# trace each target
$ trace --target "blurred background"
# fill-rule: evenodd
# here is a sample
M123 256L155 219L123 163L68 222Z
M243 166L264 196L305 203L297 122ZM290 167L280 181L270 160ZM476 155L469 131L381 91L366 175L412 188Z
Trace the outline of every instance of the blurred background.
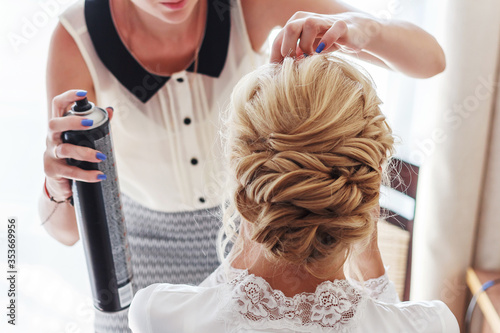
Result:
M466 267L473 266L488 270L500 270L500 175L500 101L498 91L500 28L500 2L496 0L444 0L439 2L422 0L355 0L348 3L383 19L403 19L419 25L436 37L446 51L447 67L445 72L431 79L417 80L361 62L374 79L380 96L384 103L383 108L395 133L399 137L398 156L420 167L419 186L414 230L411 299L442 299L461 321L468 301L465 273ZM50 38L59 14L72 4L73 0L25 0L0 3L0 141L1 145L0 182L0 284L1 332L75 333L92 331L93 311L85 260L81 242L69 248L52 239L44 230L38 217L37 201L43 187L44 176L42 163L47 126L47 103L45 95L45 69ZM7 301L6 259L7 255L7 219L10 215L18 218L17 243L18 280L17 326L7 325L4 312Z

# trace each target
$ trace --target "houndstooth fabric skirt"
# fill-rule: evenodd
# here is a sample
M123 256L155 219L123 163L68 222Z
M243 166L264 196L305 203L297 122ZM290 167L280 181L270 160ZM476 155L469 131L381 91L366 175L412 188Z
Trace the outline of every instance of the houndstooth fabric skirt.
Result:
M193 211L169 213L152 210L141 205L122 193L121 195L124 215L126 223L133 270L133 284L134 294L140 289L146 287L151 284L160 282L189 284L196 285L200 283L218 267L219 263L216 252L216 237L221 224L220 207ZM106 313L96 310L94 327L96 333L130 333L128 326L128 309L114 313Z

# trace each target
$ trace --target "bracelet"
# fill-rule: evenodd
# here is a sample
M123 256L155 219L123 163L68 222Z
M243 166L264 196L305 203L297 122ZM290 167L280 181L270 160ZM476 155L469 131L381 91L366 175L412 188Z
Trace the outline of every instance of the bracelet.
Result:
M64 200L60 201L56 201L52 195L51 197L47 189L46 184L46 179L45 177L44 185L44 189L47 196L50 200L58 204L65 203L63 202L68 202L71 206L75 206L74 205L73 195L72 195Z
M71 206L74 206L73 197L74 196L71 196L66 199L62 201L56 201L49 193L46 186L46 179L45 177L44 185L44 189L46 194L49 199L57 204L54 208L50 214L41 224L42 225L44 225L52 216L56 210L59 206L60 203L68 202Z

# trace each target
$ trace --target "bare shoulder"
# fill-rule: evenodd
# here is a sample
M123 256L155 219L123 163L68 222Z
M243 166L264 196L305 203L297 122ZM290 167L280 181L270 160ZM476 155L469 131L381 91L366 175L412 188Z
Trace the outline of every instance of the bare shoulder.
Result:
M248 33L254 50L258 51L266 40L271 30L278 26L282 27L295 13L301 11L312 12L322 14L332 14L355 10L355 9L339 1L333 0L240 0L242 7Z
M89 94L89 99L95 99L93 82L91 76L84 59L75 41L60 22L53 32L50 44L47 65L46 79L47 87L47 96L49 111L53 97L71 89L80 89L87 90Z

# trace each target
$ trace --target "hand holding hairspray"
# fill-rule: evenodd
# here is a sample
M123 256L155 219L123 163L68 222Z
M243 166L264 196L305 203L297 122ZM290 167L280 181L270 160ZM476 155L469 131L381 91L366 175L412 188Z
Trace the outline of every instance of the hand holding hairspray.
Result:
M87 147L101 151L107 156L106 160L96 163L67 159L68 164L87 170L101 170L108 178L95 183L73 181L72 186L75 209L80 236L84 247L95 307L103 312L113 312L123 310L129 306L133 297L131 259L121 201L112 142L110 134L109 117L107 111L95 106L85 98L76 102L71 109L65 116L81 116L93 120L93 125L85 130L63 132L62 138L63 142Z

